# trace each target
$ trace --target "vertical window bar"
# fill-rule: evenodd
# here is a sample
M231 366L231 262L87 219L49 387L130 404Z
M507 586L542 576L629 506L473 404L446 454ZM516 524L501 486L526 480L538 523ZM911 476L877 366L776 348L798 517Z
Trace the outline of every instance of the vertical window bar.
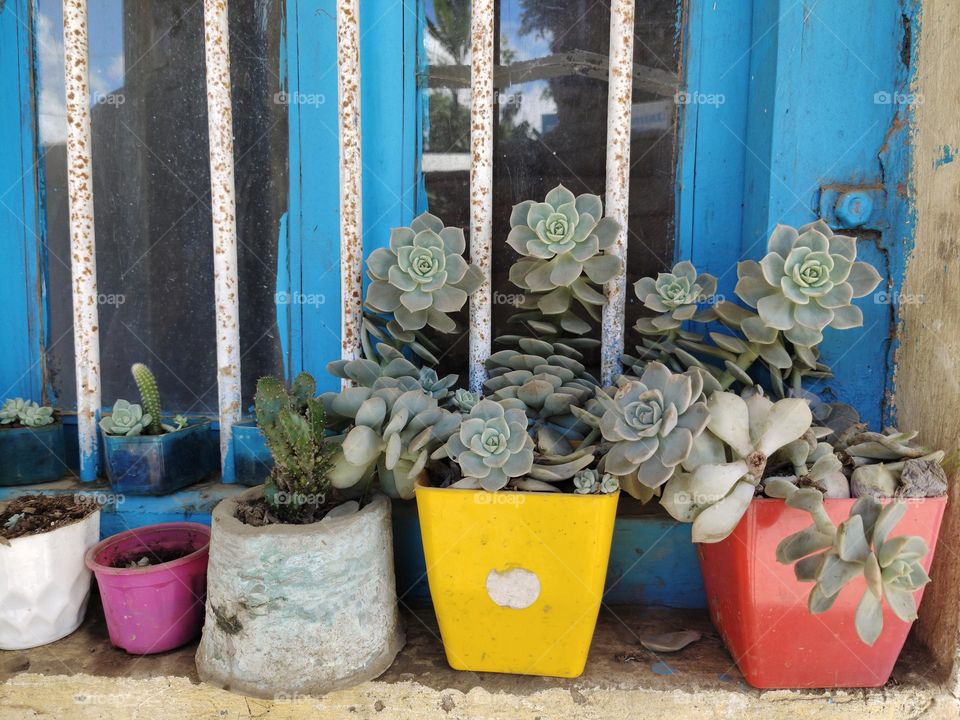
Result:
M232 425L240 419L242 409L240 364L236 212L229 44L228 11L227 0L204 0L204 26L213 241L214 245L214 283L216 307L218 386L222 477L225 482L234 482L234 469L231 448Z
M80 457L80 478L85 481L96 481L98 471L97 422L101 404L99 336L98 331L97 282L92 184L91 129L88 53L87 0L63 0L68 168L69 216L77 394L77 411Z
M491 353L491 265L493 153L494 101L494 44L495 10L494 0L473 0L471 12L471 154L470 189L470 260L479 267L483 276L482 284L470 300L469 384L472 391L481 392L486 376L484 363Z
M359 0L337 0L337 46L338 68L340 193L341 327L341 358L350 360L360 358L360 335L362 319L362 175L359 22ZM344 388L352 383L348 380L343 380Z
M621 357L624 346L624 327L626 292L626 255L628 231L628 215L633 66L634 0L611 0L607 133L606 180L605 212L621 225L614 246L607 252L620 258L624 269L606 286L607 304L603 307L602 328L601 374L604 385L611 385L621 372Z

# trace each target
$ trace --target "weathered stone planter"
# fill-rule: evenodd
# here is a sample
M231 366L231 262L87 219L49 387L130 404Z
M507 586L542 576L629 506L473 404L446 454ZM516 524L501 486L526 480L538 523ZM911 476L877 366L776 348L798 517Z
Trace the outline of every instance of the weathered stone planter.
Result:
M58 419L54 422L46 426L13 428L5 426L0 427L0 486L8 486L52 482L60 479L68 470L64 455L64 437L62 420Z
M405 642L398 618L393 561L390 502L380 494L358 512L308 525L247 526L235 518L236 503L263 495L259 487L219 503L213 511L205 624L196 662L201 680L226 689L260 697L322 694L375 678L388 668Z
M82 520L43 533L12 539L7 546L0 544L0 650L24 649L53 642L72 633L81 623L85 615L91 584L91 572L84 563L84 555L99 539L100 511L96 510Z

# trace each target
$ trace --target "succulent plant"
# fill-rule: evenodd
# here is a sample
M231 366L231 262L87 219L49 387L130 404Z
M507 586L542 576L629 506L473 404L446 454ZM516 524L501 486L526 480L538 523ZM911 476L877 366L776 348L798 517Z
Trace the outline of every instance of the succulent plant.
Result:
M837 329L860 327L863 322L862 312L850 300L869 294L880 283L880 276L870 264L856 261L856 239L835 234L822 219L797 229L782 225L776 227L768 240L767 255L758 263L751 260L741 262L738 267L739 281L734 292L749 306L757 309L759 319L748 324L758 330L764 327L783 331L789 341L797 346L810 347L823 341L821 331L828 326Z
M19 422L21 417L31 405L31 401L25 400L22 398L12 398L5 401L3 406L0 410L0 424L10 424Z
M428 325L438 331L448 333L456 330L456 324L447 314L461 309L469 296L479 288L483 278L478 267L467 263L462 256L465 246L463 231L454 227L445 228L440 219L425 212L413 220L410 227L394 228L391 232L389 247L375 250L367 260L368 273L372 281L367 290L366 303L373 310L392 314L399 326L406 331L417 331Z
M506 242L523 257L510 268L510 280L518 287L531 293L521 308L528 310L535 308L546 316L560 316L560 324L569 332L579 335L589 329L589 324L569 311L573 299L594 318L606 301L605 296L590 284L602 285L610 281L622 268L621 259L603 252L612 247L620 227L614 219L603 217L602 200L592 193L576 196L561 184L548 193L543 202L525 201L514 206L510 220L511 229Z
M849 482L842 470L843 466L841 460L836 456L833 446L826 442L817 442L814 431L810 430L802 437L786 445L769 458L767 467L768 471L788 464L794 475L780 478L788 481L800 487L814 487L824 494L825 498L847 498L851 497Z
M598 382L587 370L581 361L583 356L576 350L561 344L553 344L530 338L517 340L517 349L502 350L492 354L485 363L490 376L484 384L485 395L490 398L499 401L506 407L521 409L525 412L533 436L539 451L550 456L565 456L574 452L572 441L582 441L590 429L573 414L572 408L582 406L594 395Z
M322 508L327 501L331 484L330 475L335 448L326 436L326 418L323 403L315 397L316 383L312 376L304 372L298 375L288 392L280 378L268 376L258 380L255 401L256 418L274 462L264 490L264 497L277 518L290 523L308 523L319 519Z
M675 519L693 523L692 536L694 542L712 543L722 540L732 532L752 500L766 469L768 458L779 449L803 436L810 427L812 416L807 401L795 397L774 402L758 393L745 399L733 393L715 392L707 400L709 419L706 432L697 437L683 468L690 473L679 473L671 479L663 490L660 502ZM727 460L727 451L732 455L732 461Z
M639 380L625 380L612 398L605 392L598 392L597 397L604 409L599 425L603 438L611 445L601 464L603 471L619 477L624 489L632 494L636 492L623 478L634 477L638 483L649 488L658 488L670 479L676 470L687 458L693 446L694 439L704 431L709 418L707 405L701 401L702 379L698 373L674 374L662 364L653 362L648 364Z
M810 613L818 614L830 610L844 586L856 578L865 577L867 586L855 613L855 625L859 638L868 645L873 645L883 630L883 600L898 618L909 623L917 618L914 593L930 581L921 561L929 553L925 540L916 536L889 536L906 511L905 503L895 501L883 506L879 500L870 496L861 497L852 507L848 519L835 527L824 509L822 494L813 488L798 489L787 483L771 483L768 490L785 499L787 505L810 513L815 524L785 538L777 547L776 556L780 563L793 564L797 581L815 583L807 601Z
M851 494L855 497L867 495L881 498L894 496L919 497L940 495L945 492L943 472L939 465L945 454L914 443L918 432L902 433L894 428L887 428L881 433L860 430L863 426L855 425L837 441L839 454L850 473ZM902 476L909 462L908 484L902 482Z
M448 438L441 454L445 455L458 464L464 479L472 480L485 490L492 491L503 489L514 478L520 478L531 472L534 460L534 443L527 431L527 419L524 411L517 409L506 409L500 403L486 399L477 403L461 423L458 431Z
M54 423L53 408L48 406L40 406L36 403L30 403L20 415L20 422L27 427L40 427Z
M465 389L458 389L453 393L452 404L456 409L463 413L469 413L472 409L483 397L478 393L474 393Z
M655 334L679 328L683 321L695 319L702 322L711 319L710 315L702 313L698 316L698 304L708 302L716 292L717 278L709 273L698 274L693 264L687 260L676 264L669 273L659 273L656 279L645 277L637 281L634 286L635 293L646 308L661 314L653 318L641 318L637 324L637 331L646 334Z
M130 403L123 399L117 399L113 406L112 412L100 419L100 426L105 434L117 436L134 436L142 434L153 419L148 413L144 413L140 405Z
M141 402L145 415L150 418L145 428L145 434L161 434L164 430L161 424L161 410L159 390L154 376L147 366L141 363L136 363L130 368L141 397Z
M614 476L608 473L602 473L595 469L585 469L574 474L573 481L575 488L574 492L578 494L608 494L616 492L620 487L618 479Z
M427 465L431 452L444 443L460 424L460 415L440 407L437 400L416 384L406 389L386 383L374 388L348 388L337 393L326 393L320 398L334 418L331 425L341 428L341 434L333 441L341 445L330 476L334 487L348 487L361 482L369 482L375 470L382 490L391 496L410 500L414 495L416 481Z
M189 425L189 418L181 414L179 414L174 416L173 421L173 431L177 431L183 429Z

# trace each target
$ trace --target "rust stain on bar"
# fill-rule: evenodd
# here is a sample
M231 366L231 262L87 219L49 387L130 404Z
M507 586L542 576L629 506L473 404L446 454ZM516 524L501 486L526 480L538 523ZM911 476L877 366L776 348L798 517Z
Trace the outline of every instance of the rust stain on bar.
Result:
M340 215L341 305L341 358L355 359L361 356L360 330L362 319L362 269L363 255L362 232L362 181L359 16L359 0L337 0L337 47L338 69ZM351 385L350 381L344 380L343 386Z
M471 160L470 183L470 260L479 267L483 275L483 283L470 300L469 385L472 391L479 393L486 378L484 363L491 353L491 268L492 208L494 100L494 32L495 8L493 0L475 0L472 4L471 27Z
M240 419L242 410L240 371L236 211L229 43L228 13L227 0L204 0L204 25L212 220L214 251L214 280L216 311L218 380L221 460L224 480L233 480L233 464L230 449L232 425Z
M97 420L101 404L100 361L98 324L96 256L95 250L88 51L87 0L64 0L63 8L64 30L64 55L67 125L67 163L73 311L77 396L78 430L80 454L80 478L85 481L96 480L98 467Z
M628 232L628 215L633 68L634 0L612 0L611 13L607 132L606 178L605 214L617 220L621 227L613 247L607 252L622 259L623 269L606 287L607 303L603 308L602 327L601 375L603 384L612 384L621 372L621 358L624 346L624 325L626 297L626 256Z

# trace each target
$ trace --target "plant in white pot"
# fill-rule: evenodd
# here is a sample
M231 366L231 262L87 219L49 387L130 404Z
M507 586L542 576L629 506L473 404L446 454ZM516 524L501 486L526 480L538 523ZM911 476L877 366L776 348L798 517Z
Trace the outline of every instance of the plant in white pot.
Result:
M944 455L912 443L916 433L868 432L853 407L823 400L803 382L831 376L817 349L826 328L841 330L862 326L862 313L850 300L869 294L881 280L874 267L856 260L856 240L835 234L820 220L798 229L778 225L771 236L764 259L739 263L736 293L748 308L724 300L704 309L689 307L705 301L685 290L695 276L697 285L713 286L690 266L677 268L666 278L640 280L636 287L646 307L661 315L638 324L643 344L624 362L639 374L662 373L664 366L701 376L707 417L704 430L689 443L689 453L667 473L640 473L623 487L645 500L658 493L662 505L678 520L692 523L692 538L698 547L712 619L749 683L759 687L879 686L886 682L916 614L946 500L946 478L940 463ZM687 302L681 319L719 320L726 330L699 334L680 327L671 301ZM603 435L618 446L627 443L614 427ZM801 583L815 583L809 593Z
M84 562L85 552L99 541L100 505L84 495L24 495L11 501L0 513L0 650L24 649L53 642L73 632L83 622L91 585L91 574Z
M301 372L288 393L279 379L269 377L259 380L255 405L258 420L275 463L267 484L221 502L213 511L207 582L206 620L196 662L201 679L227 689L263 698L282 694L320 694L372 679L388 668L405 641L398 617L394 577L390 504L384 494L371 494L371 474L340 485L345 492L354 486L355 500L333 487L334 465L339 452L336 442L328 437L323 403L316 397L315 380Z

